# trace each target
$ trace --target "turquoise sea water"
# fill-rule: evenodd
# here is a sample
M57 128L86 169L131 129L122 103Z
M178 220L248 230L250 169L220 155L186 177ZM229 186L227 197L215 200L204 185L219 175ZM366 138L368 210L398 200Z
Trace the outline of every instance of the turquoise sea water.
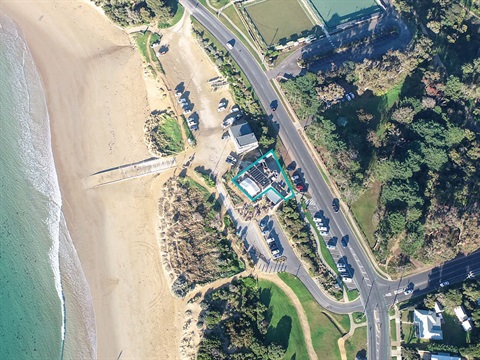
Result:
M61 211L61 197L52 156L48 114L40 79L25 42L13 23L5 15L0 15L0 359L56 359L95 358L95 336L93 312L88 289Z

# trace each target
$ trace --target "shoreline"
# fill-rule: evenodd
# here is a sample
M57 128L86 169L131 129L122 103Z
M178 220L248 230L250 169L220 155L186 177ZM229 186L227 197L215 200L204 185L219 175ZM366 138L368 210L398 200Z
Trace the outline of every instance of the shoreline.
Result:
M183 304L171 296L160 264L160 255L156 235L157 202L154 193L156 179L144 178L96 189L84 190L83 181L88 175L107 168L145 159L150 156L143 142L143 124L149 111L140 55L131 45L127 34L112 24L92 4L81 1L50 3L31 3L27 9L21 1L0 4L0 9L10 17L23 32L40 75L47 101L54 159L62 196L62 210L91 292L96 321L97 358L116 358L121 354L127 357L177 359Z

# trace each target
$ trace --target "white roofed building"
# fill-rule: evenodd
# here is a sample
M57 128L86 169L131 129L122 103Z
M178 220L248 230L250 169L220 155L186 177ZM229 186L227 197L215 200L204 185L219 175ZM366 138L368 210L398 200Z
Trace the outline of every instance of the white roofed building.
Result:
M419 338L424 339L443 340L443 333L441 327L441 319L434 311L428 310L414 310L414 323L417 327L417 333Z
M247 177L241 182L240 183L241 187L253 198L254 197L259 193L260 193L260 189L258 186L251 178Z

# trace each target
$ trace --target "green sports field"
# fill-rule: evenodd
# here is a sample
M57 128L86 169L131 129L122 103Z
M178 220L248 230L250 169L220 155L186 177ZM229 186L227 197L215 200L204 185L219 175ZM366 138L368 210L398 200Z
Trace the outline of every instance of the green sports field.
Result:
M329 28L333 28L343 23L370 15L381 10L381 9L374 0L308 0L309 3L315 11Z
M280 41L308 35L311 31L314 25L305 12L297 0L264 0L245 6L245 10L257 29L267 46L273 45L279 43Z

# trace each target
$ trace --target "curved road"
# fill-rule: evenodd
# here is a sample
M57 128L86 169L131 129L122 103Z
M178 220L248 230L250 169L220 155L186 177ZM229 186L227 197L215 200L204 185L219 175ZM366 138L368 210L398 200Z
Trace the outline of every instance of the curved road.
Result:
M332 213L331 208L332 196L329 189L311 156L306 146L280 101L277 109L274 113L270 112L270 117L279 130L279 135L287 149L300 167L308 184L308 190L314 201L330 220L330 231L332 235L340 238L345 235L349 235L349 243L347 247L340 249L342 255L346 257L353 270L353 280L360 292L362 306L365 310L368 326L368 359L390 359L390 340L388 307L396 301L402 301L409 297L438 288L440 280L447 280L451 282L464 280L471 271L475 275L480 272L480 251L459 260L455 260L433 269L407 278L395 281L386 280L377 274L359 242L351 231L348 222L342 213ZM180 0L181 4L224 45L234 38L236 46L230 51L232 56L242 69L252 85L261 103L268 110L272 101L278 98L268 78L251 54L235 36L213 15L195 0ZM344 313L358 310L358 305L351 308L352 304L340 304L322 296L316 297L322 306L329 307L331 311ZM405 296L401 290L411 281L418 286L412 295ZM399 295L393 294L396 289ZM310 280L303 278L303 282ZM307 272L306 277L310 278Z

